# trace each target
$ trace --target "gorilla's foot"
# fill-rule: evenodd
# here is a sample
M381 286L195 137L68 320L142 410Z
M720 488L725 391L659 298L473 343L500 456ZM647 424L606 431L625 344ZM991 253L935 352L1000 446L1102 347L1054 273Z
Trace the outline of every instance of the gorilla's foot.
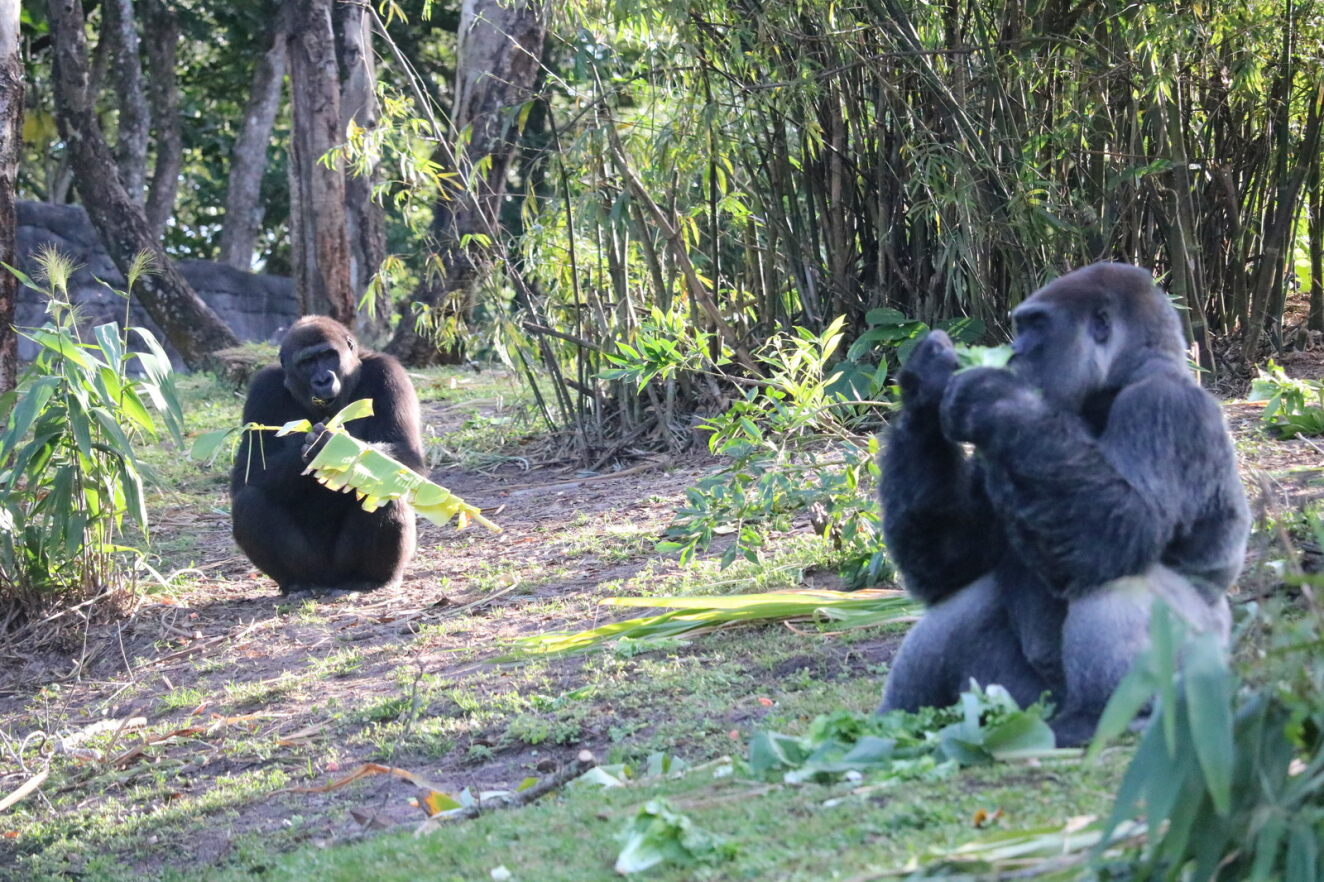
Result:
M1086 713L1069 713L1058 715L1048 721L1054 733L1057 748L1086 746L1092 739L1098 725L1098 715Z

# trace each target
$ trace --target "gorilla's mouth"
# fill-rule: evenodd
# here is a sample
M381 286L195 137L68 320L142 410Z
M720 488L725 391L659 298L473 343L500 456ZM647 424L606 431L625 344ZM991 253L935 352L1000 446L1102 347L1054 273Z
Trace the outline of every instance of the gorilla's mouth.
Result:
M336 398L327 399L314 396L310 399L313 405L318 408L326 408L334 402Z

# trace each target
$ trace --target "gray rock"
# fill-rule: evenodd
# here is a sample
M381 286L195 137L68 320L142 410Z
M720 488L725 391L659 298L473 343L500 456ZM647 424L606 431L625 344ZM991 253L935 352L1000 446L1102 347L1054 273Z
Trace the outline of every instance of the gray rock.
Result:
M124 278L102 246L86 212L81 206L19 201L17 208L18 268L34 278L37 272L36 253L44 247L54 247L70 257L78 268L70 281L69 296L81 311L80 325L88 329L101 323L124 321L126 300L110 289L124 290ZM245 272L215 261L179 260L177 265L190 284L242 341L274 340L301 314L290 278ZM21 285L16 306L16 324L20 328L41 326L47 320L45 295ZM134 301L129 304L130 323L151 329L180 368L178 355L140 304ZM38 346L20 336L19 355L24 362L34 357Z

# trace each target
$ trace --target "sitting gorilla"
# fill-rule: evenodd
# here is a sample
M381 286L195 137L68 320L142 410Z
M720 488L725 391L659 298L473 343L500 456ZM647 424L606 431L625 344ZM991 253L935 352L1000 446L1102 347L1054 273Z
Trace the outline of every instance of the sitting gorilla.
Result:
M415 549L415 514L409 506L396 500L371 513L363 510L353 494L329 490L303 471L325 441L325 420L356 399L372 398L374 415L344 424L350 434L378 448L420 474L424 473L418 402L410 380L398 362L388 355L360 350L349 329L328 317L310 316L296 322L281 341L279 366L266 367L254 377L243 411L243 421L275 426L304 417L316 424L306 435L278 437L268 432L245 432L230 478L234 538L253 564L276 581L282 593L321 589L367 590L397 584Z
M908 587L930 608L905 639L891 670L880 710L952 705L971 680L1001 684L1023 707L1049 691L1059 711L1050 722L1062 747L1088 741L1112 692L1146 642L1151 598L1158 595L1194 626L1227 632L1231 620L1224 593L1241 571L1249 522L1248 509L1220 407L1187 370L1178 314L1147 273L1135 267L1103 263L1076 270L1044 287L1015 309L1012 370L976 368L956 374L956 356L948 336L935 330L918 346L899 375L904 407L883 455L884 535Z

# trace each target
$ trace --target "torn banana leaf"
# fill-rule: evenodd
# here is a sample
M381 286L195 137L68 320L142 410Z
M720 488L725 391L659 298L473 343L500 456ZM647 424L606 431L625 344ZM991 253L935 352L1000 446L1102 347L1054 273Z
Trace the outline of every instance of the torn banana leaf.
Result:
M373 415L372 399L360 399L350 404L324 423L330 436L304 472L334 491L355 493L365 511L373 511L392 500L403 500L422 516L442 527L454 518L459 529L465 528L472 520L497 533L501 529L482 515L480 510L444 488L419 475L395 459L347 433L342 424L348 421ZM310 420L300 418L275 427L251 423L240 429L229 429L208 433L195 442L191 455L197 459L213 458L224 442L245 431L273 431L279 436L308 433L313 428Z
M443 526L454 518L459 529L465 528L472 520L495 532L501 529L482 515L479 509L442 487L419 475L393 458L341 430L327 428L331 435L305 471L325 486L334 491L355 493L365 511L374 511L392 500L402 500L412 506L416 512L436 524Z

